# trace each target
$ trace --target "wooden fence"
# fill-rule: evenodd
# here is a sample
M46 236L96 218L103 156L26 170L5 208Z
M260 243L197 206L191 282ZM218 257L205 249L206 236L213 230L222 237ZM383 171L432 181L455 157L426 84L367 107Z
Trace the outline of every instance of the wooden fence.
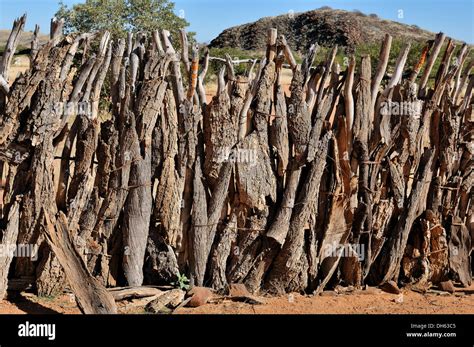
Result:
M39 295L53 295L70 286L83 313L116 313L115 301L105 287L169 284L186 274L194 286L208 286L225 292L230 283L244 283L251 292L279 294L287 292L316 292L338 284L357 287L394 281L421 290L450 279L465 287L471 283L471 242L473 235L473 87L472 62L466 62L470 48L464 44L454 58L455 42L441 33L426 47L415 66L406 66L410 43L402 49L394 67L387 67L392 40L388 34L382 43L375 74L371 75L371 56L363 56L359 64L351 56L343 69L335 62L336 46L322 65L312 66L319 46L311 46L301 64L297 64L283 36L269 29L267 55L253 64L248 76L236 75L229 56L219 72L217 95L207 104L204 82L210 55L198 56L198 48L189 46L185 33L181 31L181 52L176 54L166 30L115 40L108 33L61 36L61 21L54 21L50 41L42 46L33 41L30 69L12 82L6 79L12 50L26 18L16 21L0 68L0 156L4 180L2 232L2 245L38 246L38 258L5 256L0 259L0 295L4 296L8 280L32 278ZM290 92L286 94L279 81L284 63L293 70ZM429 79L436 59L442 61L432 84ZM448 49L439 55L446 40ZM109 118L98 117L105 112Z

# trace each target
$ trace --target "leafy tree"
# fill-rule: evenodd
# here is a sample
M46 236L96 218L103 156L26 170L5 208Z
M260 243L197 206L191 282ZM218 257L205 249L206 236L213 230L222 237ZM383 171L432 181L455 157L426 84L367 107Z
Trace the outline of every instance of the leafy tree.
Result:
M75 4L70 8L61 1L56 16L65 20L65 29L66 33L77 32L90 32L108 30L114 35L120 37L125 37L128 32L146 31L147 32L158 29L166 29L172 31L187 27L189 24L185 19L178 16L174 13L174 4L168 0L86 0L86 3Z

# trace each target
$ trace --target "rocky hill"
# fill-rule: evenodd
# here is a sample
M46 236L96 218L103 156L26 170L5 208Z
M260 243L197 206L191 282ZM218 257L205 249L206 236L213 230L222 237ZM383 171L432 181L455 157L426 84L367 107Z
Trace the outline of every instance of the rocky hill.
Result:
M296 50L303 50L312 43L317 42L323 45L332 45L337 44L345 47L352 48L361 43L369 43L381 40L387 32L395 38L406 40L422 41L434 38L434 33L421 29L417 26L404 24L379 18L375 14L367 15L357 11L352 12L327 8L323 8L301 13L290 13L273 17L265 17L255 22L237 26L226 29L210 43L210 47L238 47L248 50L256 50L265 49L267 28L277 28L279 32L285 35L290 46Z

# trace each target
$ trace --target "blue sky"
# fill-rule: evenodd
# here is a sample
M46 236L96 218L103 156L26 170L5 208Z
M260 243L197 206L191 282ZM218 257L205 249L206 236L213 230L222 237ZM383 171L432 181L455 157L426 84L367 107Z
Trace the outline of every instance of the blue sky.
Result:
M367 14L376 13L379 17L408 24L415 24L425 29L435 32L443 31L449 36L474 44L474 0L365 0L361 1L345 0L318 1L313 0L175 0L175 7L176 13L184 16L191 24L188 30L197 32L197 39L201 42L206 42L217 36L224 28L253 21L266 16L271 16L293 12L300 12L318 8L327 5L333 8L349 10L357 9ZM58 6L58 0L0 0L0 29L10 28L13 20L25 12L28 12L27 30L32 30L35 23L40 24L42 32L49 32L49 20L54 14ZM64 0L67 5L85 1L77 0ZM403 18L399 18L399 10L403 10Z

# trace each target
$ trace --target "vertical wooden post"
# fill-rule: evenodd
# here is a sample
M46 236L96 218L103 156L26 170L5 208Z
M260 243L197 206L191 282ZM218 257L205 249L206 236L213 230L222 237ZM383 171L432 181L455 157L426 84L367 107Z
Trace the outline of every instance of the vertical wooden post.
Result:
M267 51L266 55L267 57L267 61L270 62L274 60L276 56L277 48L276 44L277 38L277 29L273 28L269 28L267 34Z
M420 81L419 90L419 95L420 97L425 95L425 89L433 67L446 37L444 33L441 32L436 35L436 38L432 48L432 51L428 58L426 66Z
M53 47L57 45L61 39L63 35L64 19L62 18L57 18L55 17L51 19L50 32L50 39L53 43Z
M26 13L22 17L18 18L14 21L13 27L6 44L5 49L3 53L2 58L0 61L0 73L8 82L9 78L8 73L12 61L23 30L26 22Z

